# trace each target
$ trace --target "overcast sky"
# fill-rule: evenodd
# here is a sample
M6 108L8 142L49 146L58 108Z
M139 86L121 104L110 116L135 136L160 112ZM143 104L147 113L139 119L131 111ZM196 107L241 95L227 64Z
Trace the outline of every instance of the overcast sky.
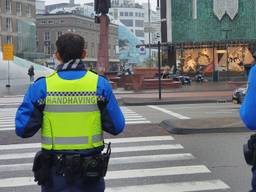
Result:
M47 5L59 3L66 3L70 1L68 0L45 0L46 4ZM81 4L89 2L93 2L93 0L75 0L75 3L83 3ZM153 0L150 0L151 5L152 9L155 9L157 0L151 1ZM136 2L140 3L147 2L149 1L147 0L136 0Z

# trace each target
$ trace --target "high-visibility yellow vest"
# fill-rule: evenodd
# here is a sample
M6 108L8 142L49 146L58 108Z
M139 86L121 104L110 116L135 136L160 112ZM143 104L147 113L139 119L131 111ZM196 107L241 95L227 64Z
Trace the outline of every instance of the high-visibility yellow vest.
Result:
M43 114L43 123L41 131L42 139L42 148L48 150L79 150L90 149L103 146L103 139L100 112L97 105L97 99L96 94L98 79L99 76L89 71L82 78L73 80L67 80L61 79L57 72L46 78L47 96L46 95L45 108Z

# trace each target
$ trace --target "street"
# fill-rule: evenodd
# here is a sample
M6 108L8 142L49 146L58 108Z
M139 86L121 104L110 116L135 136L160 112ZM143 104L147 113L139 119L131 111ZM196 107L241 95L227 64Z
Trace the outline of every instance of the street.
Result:
M204 104L168 105L126 106L122 106L121 108L125 116L127 126L125 132L118 137L114 137L106 134L106 142L111 141L113 145L113 151L108 173L106 179L106 192L122 191L126 192L135 191L155 191L156 189L162 192L173 191L177 192L182 191L232 191L237 192L248 191L250 186L250 167L247 166L243 158L242 150L242 146L249 136L250 132L228 133L192 134L184 135L177 135L171 134L158 125L162 120L213 118L223 117L230 118L239 116L239 105L235 105L230 103L208 103ZM21 191L40 191L33 181L31 169L34 155L40 148L40 139L39 134L32 138L23 140L18 138L14 132L14 117L18 104L22 101L22 96L7 96L0 99L0 149L1 153L0 158L0 191L8 192Z

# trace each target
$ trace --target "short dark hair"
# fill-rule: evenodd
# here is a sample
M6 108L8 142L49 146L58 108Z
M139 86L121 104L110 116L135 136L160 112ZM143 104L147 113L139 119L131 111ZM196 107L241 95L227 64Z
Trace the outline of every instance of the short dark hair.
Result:
M66 34L60 36L56 42L57 51L59 52L60 56L64 63L65 63L73 59L80 59L84 50L85 42L83 37L77 34L70 33L66 33Z

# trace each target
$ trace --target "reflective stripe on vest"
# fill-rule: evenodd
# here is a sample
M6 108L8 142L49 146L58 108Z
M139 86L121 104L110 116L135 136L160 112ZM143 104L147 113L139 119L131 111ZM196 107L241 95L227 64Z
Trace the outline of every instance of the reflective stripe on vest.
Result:
M90 105L46 105L44 111L47 112L90 112L97 111L98 109L98 108L97 104L92 104Z
M43 116L42 137L42 148L49 150L78 150L91 149L97 147L103 146L103 141L100 112L98 107L96 94L98 79L98 75L88 71L84 77L76 80L65 80L60 78L57 72L46 78L47 95L45 103L45 107Z
M88 140L89 141L88 137L69 137L71 138L66 137L64 138L54 138L54 142L56 144L64 145L73 144L75 145L80 144L88 144ZM103 140L103 135L101 134L97 135L93 135L92 137L92 141L93 143L100 142ZM43 145L44 144L52 144L53 141L52 140L53 138L43 137L43 135L41 139Z

